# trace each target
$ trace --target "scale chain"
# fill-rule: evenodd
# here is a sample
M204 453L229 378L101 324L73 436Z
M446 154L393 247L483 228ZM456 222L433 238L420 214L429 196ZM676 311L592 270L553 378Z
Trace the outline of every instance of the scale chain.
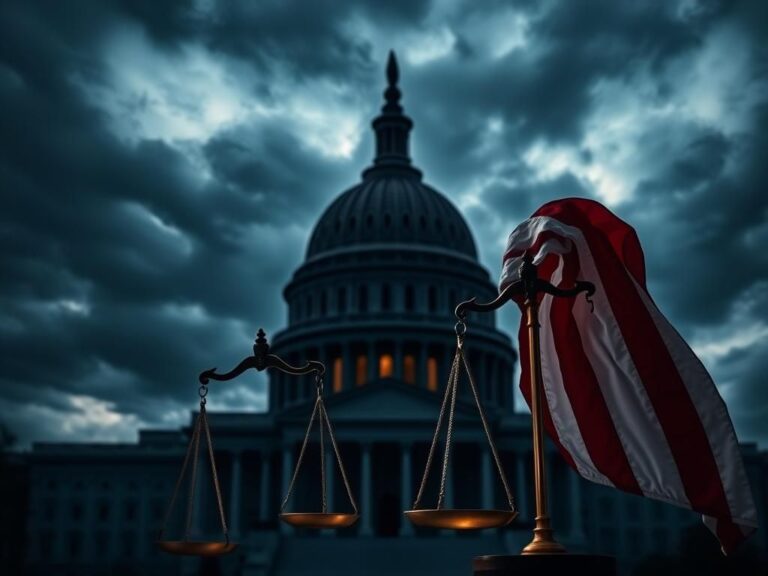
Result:
M450 393L450 383L458 366L458 358L454 357L451 367L446 388L443 399L435 431L428 455L424 474L421 482L420 487L413 505L413 509L418 509L426 485L433 461L435 449L437 444L441 427Z
M454 372L453 381L449 383L451 390L451 401L444 454L439 495L438 500L437 509L441 509L443 504L445 493L445 487L448 470L448 466L450 455L456 400L459 375L458 357L460 348L460 344L458 345L456 359L457 367Z
M228 530L224 513L222 498L215 462L211 437L207 417L207 413L204 405L202 404L200 418L203 418L203 427L205 431L209 457L218 508L219 515L223 533L227 542L229 542Z
M462 348L459 353L468 377L471 389L480 415L484 430L490 446L498 472L502 482L510 509L513 511L515 510L514 501L500 459L497 448L494 441L483 409L480 401L478 392L469 365L468 361Z
M172 496L164 517L163 523L159 532L158 539L163 540L164 533L180 491L181 487L194 445L194 439L197 429L197 420L193 429L192 436L190 440L179 476L178 476Z
M189 483L189 489L187 510L184 541L189 540L193 516L194 499L197 476L197 465L199 458L199 448L200 432L202 420L202 415L204 407L201 401L201 411L198 415L195 425L194 437L192 441L194 445L193 451L192 468Z
M325 453L324 442L323 419L323 404L321 395L322 385L322 380L319 378L317 386L317 393L321 411L319 423L320 467L321 488L322 504L322 513L326 513L327 511L326 483L325 472Z
M321 420L320 425L322 429L322 419L324 418L326 423L334 452L336 456L341 474L349 500L352 505L355 515L358 515L358 510L346 473L336 441L332 426L323 402L320 400Z
M302 445L294 472L286 494L280 509L281 513L283 512L293 491L300 467L303 461L304 454L306 449L311 431L318 408L322 401L320 396L318 396L314 406L310 420Z

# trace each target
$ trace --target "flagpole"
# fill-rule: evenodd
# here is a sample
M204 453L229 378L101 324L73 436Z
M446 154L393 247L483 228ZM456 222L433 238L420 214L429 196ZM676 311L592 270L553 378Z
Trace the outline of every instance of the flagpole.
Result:
M526 313L526 325L528 330L532 426L536 514L533 540L520 552L525 555L566 553L566 548L555 540L548 513L545 456L545 450L543 438L543 414L541 398L542 391L540 346L539 337L538 305L536 299L536 293L526 293L525 309ZM533 268L533 277L536 278L536 270L532 262L525 261L523 268L523 275L527 265ZM524 275L522 281L526 284Z

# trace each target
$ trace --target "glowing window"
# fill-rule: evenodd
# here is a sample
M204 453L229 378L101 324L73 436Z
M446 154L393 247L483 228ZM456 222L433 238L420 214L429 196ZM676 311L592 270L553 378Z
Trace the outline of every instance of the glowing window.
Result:
M433 357L429 357L427 364L427 386L428 390L433 391L437 391L438 387L438 366L437 359Z
M364 355L359 355L356 360L356 385L360 386L364 385L367 379L367 357Z
M382 378L392 377L393 373L393 359L392 355L388 354L382 354L379 359L379 377Z
M403 361L403 379L406 383L411 384L415 384L415 371L415 359L413 355L405 355Z
M342 358L338 357L333 360L333 392L341 392L343 385L343 362Z

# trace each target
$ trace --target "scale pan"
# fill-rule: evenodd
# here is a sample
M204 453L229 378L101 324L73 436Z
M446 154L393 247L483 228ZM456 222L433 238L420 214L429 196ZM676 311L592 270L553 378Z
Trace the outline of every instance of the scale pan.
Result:
M315 529L328 529L349 527L355 524L359 517L357 514L341 513L282 513L279 517L284 522L295 527Z
M238 544L234 543L215 541L157 541L156 544L160 549L168 553L176 555L203 556L218 556L230 553L236 549Z
M512 522L517 515L517 511L507 510L485 509L417 509L403 512L415 526L446 529L463 530L474 530L503 527Z

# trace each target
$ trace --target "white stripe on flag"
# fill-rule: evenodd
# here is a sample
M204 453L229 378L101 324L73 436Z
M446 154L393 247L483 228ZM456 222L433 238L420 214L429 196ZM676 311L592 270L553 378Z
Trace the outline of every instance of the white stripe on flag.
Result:
M757 527L757 517L750 486L739 450L738 443L726 407L706 369L679 334L658 309L643 288L635 282L635 287L652 318L669 352L700 419L716 463L730 511L733 523Z

